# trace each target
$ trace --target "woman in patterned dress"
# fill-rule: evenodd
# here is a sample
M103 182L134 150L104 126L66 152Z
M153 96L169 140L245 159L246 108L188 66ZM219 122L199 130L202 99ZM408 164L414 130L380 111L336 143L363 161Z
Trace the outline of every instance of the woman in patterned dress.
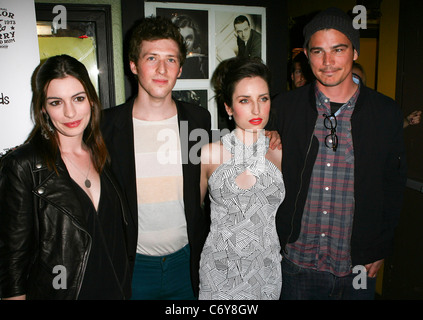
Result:
M200 288L199 299L249 299L279 299L282 284L280 247L275 225L275 214L285 195L283 179L281 171L282 150L269 148L269 139L264 134L264 128L269 120L270 106L270 94L269 90L270 74L269 69L259 59L231 58L221 63L215 71L212 80L217 102L235 122L235 129L221 138L221 140L204 146L201 152L201 194L203 200L208 188L211 205L211 222L210 231L202 252L200 264Z

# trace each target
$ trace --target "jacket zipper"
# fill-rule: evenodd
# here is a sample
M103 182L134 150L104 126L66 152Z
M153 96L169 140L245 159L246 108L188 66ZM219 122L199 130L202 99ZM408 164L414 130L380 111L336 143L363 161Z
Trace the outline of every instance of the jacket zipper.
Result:
M304 162L303 169L302 167L300 178L300 186L296 196L294 207L294 211L292 215L291 222L291 229L286 242L284 249L284 253L287 254L286 245L288 244L293 232L293 223L297 208L298 199L302 189L303 180L303 176L305 169L310 150L311 149L312 141L314 134L314 130L311 135L311 137L309 141L309 144Z
M81 289L82 287L82 282L83 276L85 273L86 268L87 264L87 260L91 250L92 243L92 239L90 234L78 224L77 220L74 218L72 214L63 209L59 206L52 202L48 199L41 197L35 192L34 194L38 197L43 199L45 201L50 204L58 210L62 212L66 215L71 219L73 225L80 230L88 235L89 241L88 247L84 255L83 260L82 277L81 279L81 274L79 275L77 291L75 296L75 300L77 300ZM40 180L40 176L38 175L39 179L38 180L38 185L39 187L42 183ZM50 178L50 176L54 174L55 173L50 173L45 180L45 181ZM33 170L33 174L34 176L34 171ZM35 176L34 178L36 181Z
M82 272L80 273L78 281L78 286L75 298L77 301L82 287L83 277L85 274L86 267L87 265L87 261L91 250L92 240L90 234L80 227L74 224L77 228L86 233L87 233L88 236L90 241L88 247L88 251L87 249L84 255Z
M78 224L74 217L65 210L50 201L50 200L43 198L44 200L45 201L49 203L54 207L65 214L66 215L71 219L73 225L78 229L87 234L89 238L90 243L89 241L88 249L85 253L83 259L83 265L82 276L83 274L84 276L87 263L87 258L91 250L92 240L90 234L80 226ZM81 275L79 275L77 292L76 293L75 300L77 300L80 292L80 290L82 287L82 282Z

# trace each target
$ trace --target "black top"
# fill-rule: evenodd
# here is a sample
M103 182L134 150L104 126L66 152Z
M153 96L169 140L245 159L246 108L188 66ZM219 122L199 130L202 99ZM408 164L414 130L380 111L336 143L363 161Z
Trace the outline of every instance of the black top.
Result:
M330 102L331 112L333 114L334 114L341 108L344 103L342 103Z
M86 208L87 230L91 236L92 240L91 248L85 272L81 290L78 298L79 300L98 299L104 300L109 299L117 300L130 298L124 296L122 286L125 281L125 277L129 277L129 272L125 250L121 249L125 247L125 239L120 202L118 197L110 181L105 174L101 174L100 178L101 184L101 193L99 202L98 211L96 211L89 197L80 187L76 182L73 183L80 200L83 208Z

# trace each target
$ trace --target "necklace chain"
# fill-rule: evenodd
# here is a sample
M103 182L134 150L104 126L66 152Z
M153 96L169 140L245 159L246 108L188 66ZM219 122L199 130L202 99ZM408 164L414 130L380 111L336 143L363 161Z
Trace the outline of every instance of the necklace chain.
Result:
M91 164L91 160L90 158L88 171L86 175L84 175L82 171L72 162L70 158L69 158L63 154L63 155L78 171L81 175L85 177L85 179L84 183L87 188L90 188L91 186L91 182L88 178L89 172L90 174Z

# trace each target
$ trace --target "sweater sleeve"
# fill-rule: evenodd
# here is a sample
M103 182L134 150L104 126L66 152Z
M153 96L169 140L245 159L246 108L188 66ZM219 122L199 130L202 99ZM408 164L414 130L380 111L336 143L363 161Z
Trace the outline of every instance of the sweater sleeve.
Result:
M390 139L388 158L385 165L384 172L384 228L386 236L387 246L388 249L386 254L390 253L394 236L394 232L399 220L403 202L403 196L407 177L406 172L406 163L405 148L403 136L403 118L398 106L395 111L395 123L392 129L392 135Z

